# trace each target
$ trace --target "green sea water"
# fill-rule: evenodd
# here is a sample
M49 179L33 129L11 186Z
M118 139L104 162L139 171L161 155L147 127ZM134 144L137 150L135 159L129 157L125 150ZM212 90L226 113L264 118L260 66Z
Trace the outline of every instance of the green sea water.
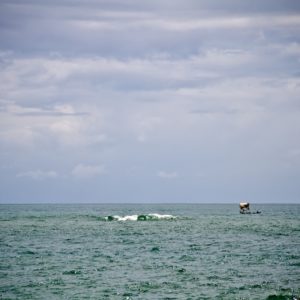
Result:
M231 299L299 299L300 293L300 205L253 205L252 209L262 211L262 214L240 215L238 205L172 204L143 205L139 204L115 205L100 204L80 205L47 205L38 205L0 205L0 299Z

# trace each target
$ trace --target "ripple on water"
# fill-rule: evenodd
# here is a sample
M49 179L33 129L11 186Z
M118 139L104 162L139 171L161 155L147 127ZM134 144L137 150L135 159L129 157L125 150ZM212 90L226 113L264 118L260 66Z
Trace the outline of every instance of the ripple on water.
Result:
M249 299L253 300L270 299L292 299L292 295L299 296L299 214L294 213L293 218L279 207L273 209L272 214L264 213L259 216L240 216L235 207L225 206L226 212L215 206L171 206L102 206L80 206L61 207L51 206L23 210L15 206L2 217L0 237L0 255L2 262L0 266L1 279L0 288L1 296L5 299L170 299ZM174 220L136 221L129 220L109 222L98 216L118 215L123 216L148 215L150 211L156 211L163 215L181 216Z

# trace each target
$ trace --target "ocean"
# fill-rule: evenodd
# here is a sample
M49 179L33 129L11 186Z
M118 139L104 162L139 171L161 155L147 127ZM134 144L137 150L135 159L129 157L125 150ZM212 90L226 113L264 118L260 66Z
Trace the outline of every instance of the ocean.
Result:
M237 204L65 204L3 205L0 209L0 299L176 299L300 299L300 205L252 204L253 211L260 210L261 214L241 215Z

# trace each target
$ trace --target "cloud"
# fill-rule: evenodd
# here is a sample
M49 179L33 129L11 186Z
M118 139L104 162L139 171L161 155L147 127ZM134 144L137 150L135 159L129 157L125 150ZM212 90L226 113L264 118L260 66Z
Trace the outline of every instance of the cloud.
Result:
M177 176L179 176L177 172L171 172L159 171L157 174L158 177L165 179L174 179L179 177Z
M116 57L123 59L130 57L146 57L150 55L164 53L174 56L183 56L195 53L204 46L211 45L219 46L228 45L241 45L246 49L253 46L254 37L259 33L267 39L278 39L285 40L285 32L298 29L300 25L299 16L299 4L294 1L286 1L282 3L267 2L248 5L241 2L226 0L213 5L207 1L190 1L183 4L164 1L160 3L147 4L139 1L131 1L124 3L119 3L98 2L90 1L84 4L78 2L71 5L68 1L41 4L35 1L19 2L2 1L1 14L1 26L0 30L3 52L12 49L21 56L41 56L55 53L59 56L101 56L109 58ZM64 68L52 68L51 76L57 79L65 77ZM38 68L42 71L42 65Z
M39 180L54 179L58 177L58 174L54 171L49 171L33 170L35 171L30 171L18 173L16 177L23 178L21 177L30 178L34 180Z
M247 15L238 17L231 16L215 18L209 17L211 18L204 17L192 19L192 18L178 20L170 18L150 18L143 20L138 19L131 22L127 20L123 26L128 27L128 29L143 27L155 28L160 30L175 31L183 32L197 30L235 29L260 28L270 28L280 26L300 26L300 20L298 15L285 16L287 15L270 16L267 21L264 16L245 16ZM113 30L120 30L121 24L114 24L114 21L110 22L96 21L79 21L75 24L82 28L88 29L101 30L106 29Z
M95 177L101 175L105 173L105 167L102 165L95 165L77 164L73 169L71 173L72 175L73 176L77 178L90 178Z
M138 197L151 201L155 196L148 188L153 182L156 190L173 199L179 199L179 190L160 190L158 178L163 180L180 178L180 189L190 192L191 198L198 200L201 193L209 200L210 193L224 197L239 186L241 194L252 183L252 190L278 195L272 190L262 186L280 186L280 178L289 178L289 184L281 183L287 195L300 195L295 178L299 178L299 148L300 108L299 96L300 90L299 70L300 46L298 35L300 27L300 2L292 0L238 1L233 0L217 1L203 0L103 1L71 1L3 0L0 5L1 26L0 67L0 164L10 166L11 174L0 172L1 190L14 184L18 173L18 178L62 178L61 174L68 174L60 184L58 179L50 182L59 188L52 193L61 193L65 199L73 191L79 191L82 187L76 178L92 179L105 173L105 165L109 166L109 175L103 180L87 180L91 196L99 194L100 186L104 181L107 187L101 190L104 198L126 200ZM25 179L21 184L27 184L26 190L34 196L35 183ZM205 180L194 179L198 169L204 172ZM132 166L136 166L135 176L127 176ZM17 192L7 188L5 194L12 195ZM282 168L281 161L289 163L289 168ZM24 168L31 171L19 173ZM119 190L114 189L118 181Z
M18 116L34 116L38 117L49 116L57 117L68 116L72 117L73 116L85 116L89 114L82 112L75 112L73 107L69 104L61 105L56 105L52 108L29 107L26 107L14 104L8 104L6 107L6 111L9 113L14 114Z

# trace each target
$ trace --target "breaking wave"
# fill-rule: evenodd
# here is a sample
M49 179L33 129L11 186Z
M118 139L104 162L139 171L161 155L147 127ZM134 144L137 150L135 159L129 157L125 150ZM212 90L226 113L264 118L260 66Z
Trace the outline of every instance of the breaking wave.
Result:
M166 220L172 220L177 219L177 217L172 215L168 215L168 214L163 215L155 213L151 214L129 215L124 216L120 216L116 215L112 216L107 216L103 219L106 221L147 221Z

